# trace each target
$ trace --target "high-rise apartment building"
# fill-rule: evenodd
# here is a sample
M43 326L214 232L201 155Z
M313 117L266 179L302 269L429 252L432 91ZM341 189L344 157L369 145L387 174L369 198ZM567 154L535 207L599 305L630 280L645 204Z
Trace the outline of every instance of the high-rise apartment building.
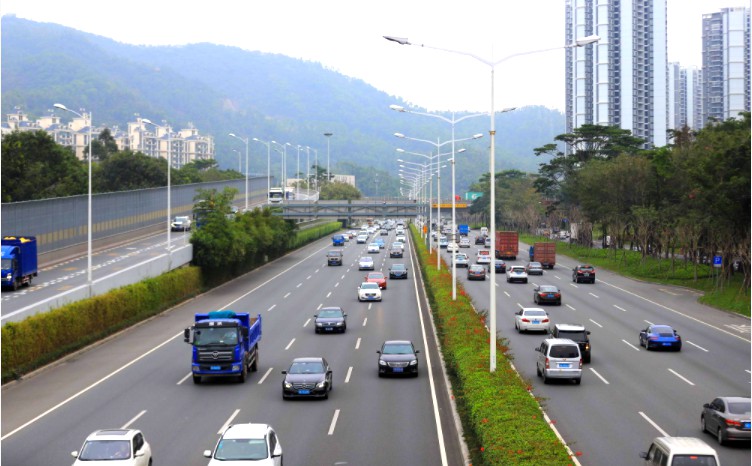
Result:
M702 18L702 51L704 90L704 123L711 119L724 120L730 118L737 117L739 112L750 111L750 9L742 6L732 8L724 8L719 12L705 14Z
M668 67L668 129L680 129L686 125L691 129L698 130L703 127L702 108L702 98L703 94L702 83L702 71L695 68L684 68L678 63L670 63Z
M593 45L566 49L566 123L568 133L584 124L609 125L631 130L634 135L644 139L647 147L667 144L668 112L667 90L668 86L667 68L666 0L565 0L566 43L572 43L578 38L596 34L602 39Z

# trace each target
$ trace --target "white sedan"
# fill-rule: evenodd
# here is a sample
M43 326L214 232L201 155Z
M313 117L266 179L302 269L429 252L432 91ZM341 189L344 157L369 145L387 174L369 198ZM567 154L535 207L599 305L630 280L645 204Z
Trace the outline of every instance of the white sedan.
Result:
M367 252L370 253L379 253L380 251L380 247L378 243L370 243L367 248Z
M459 245L455 242L449 242L447 246L447 252L458 252L459 250Z
M550 320L545 310L538 308L523 308L515 314L515 328L518 332L537 331L547 332L549 330Z
M365 257L361 257L358 264L359 270L374 270L374 263L373 258L368 256L363 256Z
M372 282L363 282L358 288L358 301L382 301L382 293L378 283Z
M512 267L507 267L506 278L507 283L518 281L524 283L528 283L528 275L524 266L510 266Z
M481 264L490 264L491 262L491 258L490 251L483 250L479 250L477 255L476 262L476 263Z
M462 248L469 248L471 247L471 243L469 238L465 236L464 235L461 239L460 237L459 247Z

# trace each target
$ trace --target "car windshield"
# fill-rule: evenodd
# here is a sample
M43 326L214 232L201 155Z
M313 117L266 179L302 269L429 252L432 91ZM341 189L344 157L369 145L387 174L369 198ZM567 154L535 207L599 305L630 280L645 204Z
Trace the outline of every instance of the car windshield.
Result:
M361 258L360 262L366 263L373 262L372 258L368 257Z
M516 266L511 268L511 271L515 273L523 273L525 272L525 268Z
M369 280L374 279L384 279L384 275L381 273L372 273L367 275Z
M84 461L107 460L114 460L127 459L131 457L130 442L127 440L97 440L93 441L86 441L78 457L79 460Z
M186 222L189 220L188 217L182 216L180 216L175 218L175 222L181 222L179 223Z
M567 345L555 345L551 347L549 356L555 358L574 358L579 357L579 350L577 346Z
M409 344L390 344L388 345L384 345L382 352L382 354L413 354L413 347Z
M333 257L339 257L341 254L341 252L337 251L330 251L328 254L328 256Z
M472 271L476 272L480 271L484 271L485 269L481 266L476 265L472 265L469 270Z
M749 416L752 410L751 407L751 400L746 401L730 402L728 404L728 410L730 414L745 415Z
M529 264L529 267L534 268L540 268L543 266L538 262L533 262Z
M324 371L323 363L316 361L310 362L296 362L292 364L288 372L288 373L293 374L308 374L323 373Z
M393 264L391 268L391 270L405 270L406 268L407 267L403 264Z
M583 341L587 339L586 332L584 331L561 331L561 329L557 335L561 338L566 338L570 339L574 341Z
M685 454L683 455L674 455L672 461L671 466L717 466L717 462L713 456L705 455L689 455Z
M544 285L539 288L541 292L558 292L558 288L554 286L550 286Z
M580 266L579 269L580 271L587 272L593 271L593 267L591 266Z
M526 310L522 313L526 316L539 317L544 317L547 315L545 311L541 310Z
M319 312L318 317L321 318L339 318L343 316L343 312L341 310L331 309L323 309Z
M378 284L371 282L367 283L362 283L361 285L361 289L379 289L379 288Z
M222 439L217 446L214 459L230 461L257 460L268 458L267 444L265 439Z
M665 326L655 326L651 328L651 333L657 334L661 336L673 336L674 334L673 330L671 327Z
M206 328L197 328L194 332L194 346L204 346L220 344L223 345L236 345L238 342L238 336L237 327L208 327Z

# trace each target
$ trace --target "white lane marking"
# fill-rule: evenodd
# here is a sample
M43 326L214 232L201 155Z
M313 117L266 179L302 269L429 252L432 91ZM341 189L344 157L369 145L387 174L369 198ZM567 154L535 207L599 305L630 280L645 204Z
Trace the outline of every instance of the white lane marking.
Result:
M329 436L333 435L333 434L340 411L341 410L337 409L334 414L328 433Z
M329 298L331 296L332 292L331 291L327 293L326 298Z
M640 351L640 349L632 344L623 339L622 340L623 342L637 351Z
M521 309L525 308L518 302L516 303L519 308Z
M661 291L674 296L680 296L680 294L679 293L675 293L667 290L668 289L659 288L659 291Z
M295 340L295 338L293 338L290 342L285 348L285 350L287 350L291 347Z
M748 370L745 370L745 372L752 374L752 371Z
M508 292L504 291L504 293L507 297L511 297L511 296ZM497 284L498 286L498 283Z
M341 276L341 280L344 280L345 276L345 274L344 274Z
M603 328L603 326L597 322L592 319L589 319L591 322L601 328Z
M568 304L565 305L572 310L576 310L574 307Z
M311 320L311 318L308 318L304 324L303 327L305 328Z
M687 343L705 352L709 352L710 351L690 341L687 341Z
M640 410L639 414L649 423L664 436L666 437L670 437L670 435L662 429L653 421L646 415L642 412Z
M560 279L562 278L557 275L553 276L557 279L562 280Z
M291 295L291 292L288 292L288 293L284 295L283 299L285 299Z
M308 275L310 276L307 276L306 280L309 280L312 276L313 275Z
M335 288L339 286L339 282L338 281L335 285Z
M354 367L350 366L347 372L345 380L345 383L349 383L353 368Z
M575 288L579 288L578 287L575 283L569 283L569 285Z
M670 372L687 383L692 386L696 385L695 384L675 371L669 368L668 369L669 373Z
M302 282L300 283L295 287L298 288L301 286L302 286Z
M598 373L595 369L591 368L590 369L591 371L606 384L608 385L609 383L605 378Z
M258 384L262 384L272 371L273 368L271 366L266 372L263 377L259 380Z
M323 305L323 303L320 303L318 307L317 306L317 311L320 310Z
M362 325L365 326L366 326L368 318L366 317L364 320Z
M125 424L120 428L122 429L127 429L137 420L147 412L146 410L143 410Z
M591 292L588 293L588 294L598 299L599 299L599 296L598 296Z
M373 303L369 303L368 308L366 309L371 310L372 306Z
M645 322L649 325L653 325L653 323L647 320L644 320L644 322Z
M627 310L617 305L613 305L614 308L615 306L615 308L620 310L624 312L627 312Z
M266 311L268 312L272 310L276 307L276 303L275 305L273 305Z
M177 382L176 385L180 385L190 377L191 377L192 373L193 372L189 373L184 377Z
M355 348L356 350L359 349L360 344L361 342L361 338L359 337L356 342ZM364 324L365 326L365 323Z
M349 273L351 269L349 267L346 272Z
M232 422L237 415L239 414L240 410L241 409L236 409L233 413L224 424L217 433L218 435L222 435L222 434Z
M0 437L0 441L4 440L63 406L118 374L146 357L176 339L183 336L182 331L139 356L107 375L59 403L10 432ZM220 309L230 307L228 306L222 306Z

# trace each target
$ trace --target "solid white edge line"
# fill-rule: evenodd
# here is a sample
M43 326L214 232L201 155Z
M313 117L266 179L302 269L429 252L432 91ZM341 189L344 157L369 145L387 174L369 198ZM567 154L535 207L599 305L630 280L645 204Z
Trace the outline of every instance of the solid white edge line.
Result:
M687 383L692 386L696 385L695 384L677 372L670 368L668 368L668 371L672 373L679 378Z
M285 348L285 350L288 350L292 345L296 339L297 338L293 338L290 342Z
M443 430L441 425L441 421L436 392L435 382L433 376L432 366L430 353L428 347L427 337L420 299L419 300L418 280L413 279L417 308L422 333L426 363L429 379L432 403L434 411L434 416L437 432L441 462L442 466L448 466L448 461L446 452L446 448L443 437ZM417 259L413 254L411 262L411 266L413 273L413 277L417 277L415 270L415 261Z
M142 410L141 412L137 414L137 415L127 422L120 428L122 429L127 429L137 420L147 412L147 410Z
M262 378L261 378L257 384L262 384L272 371L274 367L270 367L265 373Z
M604 377L599 374L596 370L591 367L590 370L591 371L606 384L610 384Z
M351 365L348 369L345 380L345 383L349 383L353 368Z
M183 332L182 331L139 356L102 378L85 388L74 394L30 420L0 438L0 441L4 440L8 438L21 430L51 413L99 385L149 355L175 339L182 336Z
M190 372L176 383L176 385L180 385L192 375L192 372Z
M641 411L637 412L649 423L657 430L661 433L661 435L666 437L670 437L670 435L662 429L651 419Z
M340 411L338 408L334 413L330 426L328 433L329 436L333 435L333 434Z
M690 341L687 341L687 343L705 352L709 352L710 351Z
M218 435L222 435L222 434L232 422L237 415L239 414L240 410L241 409L236 409L233 413L227 420L217 433Z

